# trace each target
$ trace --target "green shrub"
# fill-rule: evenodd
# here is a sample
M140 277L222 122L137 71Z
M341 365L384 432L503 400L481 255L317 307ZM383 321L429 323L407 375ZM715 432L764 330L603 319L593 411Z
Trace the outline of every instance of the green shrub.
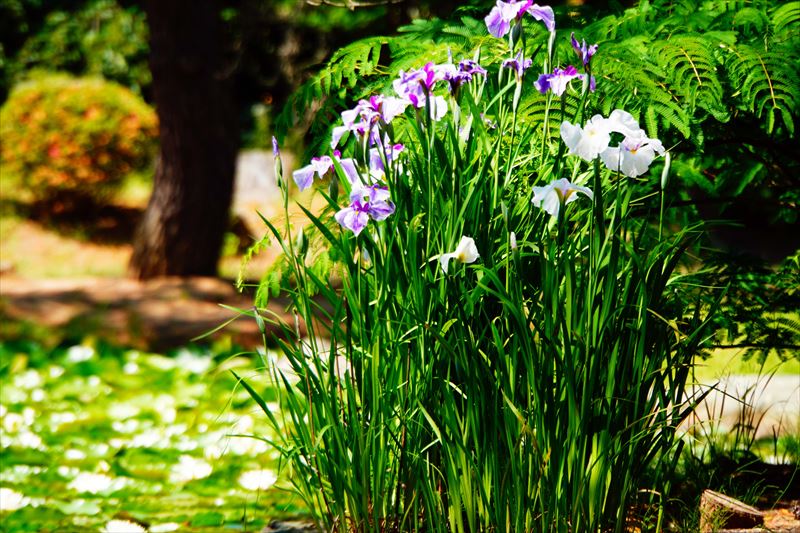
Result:
M131 91L117 84L94 78L74 78L60 74L42 76L18 85L0 111L0 133L3 139L0 158L5 176L17 180L38 200L49 200L66 196L75 196L102 199L119 186L127 173L146 168L152 160L156 144L157 118L153 110Z
M119 83L139 94L147 92L152 80L147 60L149 51L145 13L139 5L123 5L115 0L52 1L43 3L39 0L14 0L0 6L3 19L0 25L4 38L4 51L7 60L0 67L0 102L6 98L11 87L33 69L46 69L80 75L99 76Z

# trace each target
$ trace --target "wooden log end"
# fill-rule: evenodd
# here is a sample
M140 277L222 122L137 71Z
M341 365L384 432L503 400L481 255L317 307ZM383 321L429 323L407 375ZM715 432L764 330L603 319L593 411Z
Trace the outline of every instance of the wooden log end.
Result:
M757 509L731 497L711 490L705 490L701 498L700 507L700 533L712 533L726 531L749 530L764 524L764 514Z

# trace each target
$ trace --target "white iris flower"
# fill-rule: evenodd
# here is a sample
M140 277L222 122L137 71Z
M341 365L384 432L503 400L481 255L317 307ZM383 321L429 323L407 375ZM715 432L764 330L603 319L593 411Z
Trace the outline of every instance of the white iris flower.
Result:
M593 161L603 150L607 149L611 139L608 120L598 114L592 117L582 128L567 121L562 122L560 130L561 136L568 148L570 154L577 155L587 161Z
M474 239L464 236L463 235L455 251L451 253L444 254L439 257L440 264L445 274L447 274L450 260L454 260L460 263L469 264L474 262L480 257Z
M610 170L620 172L629 177L636 177L646 172L657 155L663 155L665 150L661 142L657 139L648 138L645 132L631 114L616 108L607 119L598 114L592 117L583 127L564 121L560 129L562 139L569 149L570 154L577 155L587 161L592 161L599 156ZM617 146L610 146L612 132L624 135L623 141Z
M552 216L558 216L561 205L566 205L577 199L577 193L585 194L589 199L593 199L593 193L589 188L576 185L570 182L566 178L562 178L554 181L543 187L533 186L534 196L532 202L536 207L540 207Z

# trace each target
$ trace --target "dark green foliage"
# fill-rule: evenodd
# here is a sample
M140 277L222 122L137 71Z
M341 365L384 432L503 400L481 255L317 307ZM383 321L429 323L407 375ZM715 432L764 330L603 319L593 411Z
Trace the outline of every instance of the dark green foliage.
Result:
M800 336L800 289L800 253L795 253L774 270L764 268L753 262L734 261L727 257L716 258L715 262L728 264L724 269L716 269L708 277L708 284L728 285L728 292L715 319L721 332L725 332L725 344L743 349L745 360L754 357L763 362L769 354L777 354L782 360L798 356L798 340Z
M3 74L4 85L0 88L0 99L8 92L10 84L24 77L30 69L42 69L66 71L76 74L88 74L115 81L139 93L150 85L151 77L147 63L148 55L147 30L144 12L137 6L123 6L114 0L95 0L80 3L79 7L63 2L55 2L51 5L39 6L39 2L29 1L6 2L0 7L24 26L8 37L18 42L10 42L5 52L9 57L0 64ZM45 14L39 14L43 7L51 9ZM37 14L42 18L40 24L36 24Z

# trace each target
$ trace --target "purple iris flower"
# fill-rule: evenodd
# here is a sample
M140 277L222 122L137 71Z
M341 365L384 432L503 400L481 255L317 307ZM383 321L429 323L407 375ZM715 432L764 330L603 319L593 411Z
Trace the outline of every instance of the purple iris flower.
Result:
M393 119L404 112L409 103L397 97L388 97L381 95L373 95L367 100L360 100L354 108L341 113L343 125L333 128L331 146L336 147L343 136L348 132L352 132L361 138L369 136L370 144L376 144L381 137L377 127L380 123L389 124Z
M273 154L274 158L279 158L280 156L280 151L278 142L275 136L272 136L272 142Z
M458 67L451 64L440 65L444 73L442 78L449 82L451 93L455 93L460 86L471 81L475 75L486 75L486 70L473 60L466 59L459 62Z
M395 212L395 206L389 199L389 192L387 187L379 185L373 185L366 187L360 188L353 191L350 196L351 202L350 206L342 209L334 215L335 220L342 226L350 230L357 236L365 228L370 219L378 221L383 220Z
M312 158L310 164L293 172L293 178L301 192L312 185L315 173L321 179L334 168L334 162L332 157L326 155ZM351 183L359 180L355 162L352 158L344 159L339 159L340 155L340 151L335 151L334 156L339 163L347 178Z
M571 65L564 69L556 68L552 74L542 74L534 84L535 88L544 94L549 90L560 97L565 91L570 81L574 79L585 79L586 75L578 73L575 67ZM594 77L590 77L590 90L594 91Z
M571 43L573 48L587 71L589 70L589 65L591 57L597 52L598 44L587 46L586 40L582 40L579 44L573 33L571 35Z
M522 54L522 50L520 50L513 59L508 59L502 62L502 68L510 68L514 70L516 74L518 80L522 80L521 79L524 73L532 64L532 59L523 58Z
M400 70L400 77L393 82L393 87L396 93L403 99L409 102L416 108L420 108L425 106L426 96L430 94L436 82L445 79L446 67L429 62L422 69L412 70L405 72Z
M554 13L551 7L534 4L532 0L526 0L506 2L498 0L495 6L485 18L485 22L491 35L498 38L505 36L511 30L511 21L520 21L523 15L527 12L537 20L542 21L550 32L555 31L555 24Z

